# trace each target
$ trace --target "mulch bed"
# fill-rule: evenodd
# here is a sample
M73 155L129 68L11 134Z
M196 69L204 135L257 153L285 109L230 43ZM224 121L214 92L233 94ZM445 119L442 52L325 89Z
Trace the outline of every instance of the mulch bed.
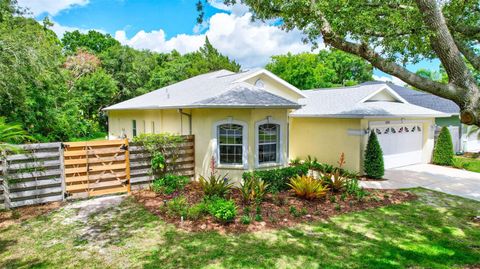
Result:
M0 210L0 229L5 228L11 225L16 223L20 223L27 220L50 212L62 206L65 203L59 202L54 202L50 203L43 204L16 208L9 210Z
M313 201L309 201L297 198L289 191L280 193L276 195L268 194L265 200L261 205L262 221L254 221L256 210L256 206L250 206L250 214L252 221L250 224L242 224L240 220L243 214L246 205L243 204L240 192L236 189L233 190L230 196L235 202L238 207L237 212L237 216L234 222L227 224L221 224L216 221L210 216L206 216L196 221L188 220L181 221L180 217L176 216L170 216L160 209L164 204L167 201L178 195L183 195L187 200L190 205L201 202L203 198L203 194L201 189L197 182L191 182L181 191L172 195L157 194L149 190L144 190L133 192L134 196L138 202L144 205L147 210L157 215L167 222L175 224L178 227L188 231L209 231L213 230L223 233L237 233L290 227L300 223L310 222L328 218L337 215L348 212L357 211L389 205L393 204L397 204L417 199L417 196L411 193L394 190L380 190L366 189L370 194L360 201L353 197L347 197L344 202L341 199L342 194L328 194L326 198ZM296 213L291 213L291 207L295 208Z

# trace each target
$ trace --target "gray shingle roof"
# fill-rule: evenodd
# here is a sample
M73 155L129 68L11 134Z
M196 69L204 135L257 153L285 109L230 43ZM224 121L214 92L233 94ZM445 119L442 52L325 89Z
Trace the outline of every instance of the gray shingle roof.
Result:
M410 103L427 108L439 111L450 114L458 115L460 110L458 105L452 101L429 93L419 91L393 84L388 82L373 81L364 83L365 84L385 84L387 85Z
M226 70L221 70L193 77L148 93L105 108L104 110L127 110L150 109L187 108L217 106L215 103L208 103L204 100L209 100L213 102L227 101L227 96L231 104L237 103L243 106L250 105L253 107L262 106L270 106L271 104L266 102L262 102L253 98L248 98L239 94L235 94L230 91L240 85L247 87L245 82L239 82L241 79L260 71L260 69L252 69L254 70L236 73ZM268 97L267 101L271 101L280 102L284 107L292 106L292 108L298 107L298 103L288 102L291 104L285 104L281 97L273 98L273 94L249 84L248 88L258 96L260 95L259 91L263 91L262 97ZM217 99L228 92L231 92L222 97L224 100ZM239 100L233 100L234 96L240 98ZM249 105L245 102L251 102Z
M381 101L365 102L365 99L384 89L388 92L389 90L385 84L373 83L366 83L359 85L349 87L312 90L304 91L304 94L308 97L299 102L304 106L300 109L293 112L290 116L297 117L328 117L351 118L376 117L445 117L450 115L438 111L403 102L400 97L398 102Z
M220 107L277 107L300 108L299 104L288 100L284 98L254 87L245 83L241 84L228 91L214 97L209 98L193 103L195 105L213 107L211 106Z

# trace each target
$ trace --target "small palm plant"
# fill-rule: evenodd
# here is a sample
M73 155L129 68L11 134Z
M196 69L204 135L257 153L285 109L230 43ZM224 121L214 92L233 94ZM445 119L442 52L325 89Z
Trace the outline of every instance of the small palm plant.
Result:
M326 195L328 188L322 184L322 181L316 179L310 176L304 176L297 176L290 179L290 183L288 184L292 189L298 197L309 200L312 200L320 198Z
M20 124L10 123L6 123L5 118L0 117L0 153L11 152L18 152L22 150L16 145L13 143L18 143L32 138L23 130Z

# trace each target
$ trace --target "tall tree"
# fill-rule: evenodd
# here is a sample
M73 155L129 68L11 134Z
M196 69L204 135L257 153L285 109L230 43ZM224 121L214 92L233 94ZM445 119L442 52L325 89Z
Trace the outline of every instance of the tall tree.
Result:
M328 0L293 0L289 1L277 0L224 0L228 4L240 2L248 5L254 13L256 19L264 20L281 19L281 28L288 30L298 28L306 34L309 41L315 44L321 39L327 45L360 56L368 61L375 67L398 78L419 89L454 101L461 107L461 121L466 124L480 125L480 86L468 66L471 65L474 70L480 71L480 57L478 46L480 39L480 0L464 1L414 0L384 0L362 1ZM424 59L435 59L439 59L448 76L448 83L437 82L405 69L406 63L416 63ZM202 1L197 4L201 11ZM202 12L200 12L199 23L202 18Z
M103 34L94 30L90 30L85 34L81 33L77 30L70 32L66 32L63 37L62 40L65 50L69 51L74 52L79 48L85 48L90 50L96 53L100 53L106 50L111 47L120 45L120 43L109 34Z
M364 82L372 79L372 68L370 64L364 60L358 57L336 50L329 51L323 50L317 54L309 53L304 53L293 55L289 53L285 55L272 56L271 61L266 66L267 69L293 85L301 89L324 88L343 85L349 86Z

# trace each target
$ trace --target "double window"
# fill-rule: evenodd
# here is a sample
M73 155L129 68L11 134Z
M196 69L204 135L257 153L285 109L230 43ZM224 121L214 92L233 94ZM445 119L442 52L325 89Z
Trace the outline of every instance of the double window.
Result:
M242 166L247 169L248 160L247 131L247 124L239 121L228 120L230 121L222 121L217 123L214 128L217 141L216 157L218 164L223 165ZM255 162L256 166L269 165L278 165L282 163L282 157L281 153L282 147L281 141L282 133L281 123L276 121L269 119L255 123L255 128Z

